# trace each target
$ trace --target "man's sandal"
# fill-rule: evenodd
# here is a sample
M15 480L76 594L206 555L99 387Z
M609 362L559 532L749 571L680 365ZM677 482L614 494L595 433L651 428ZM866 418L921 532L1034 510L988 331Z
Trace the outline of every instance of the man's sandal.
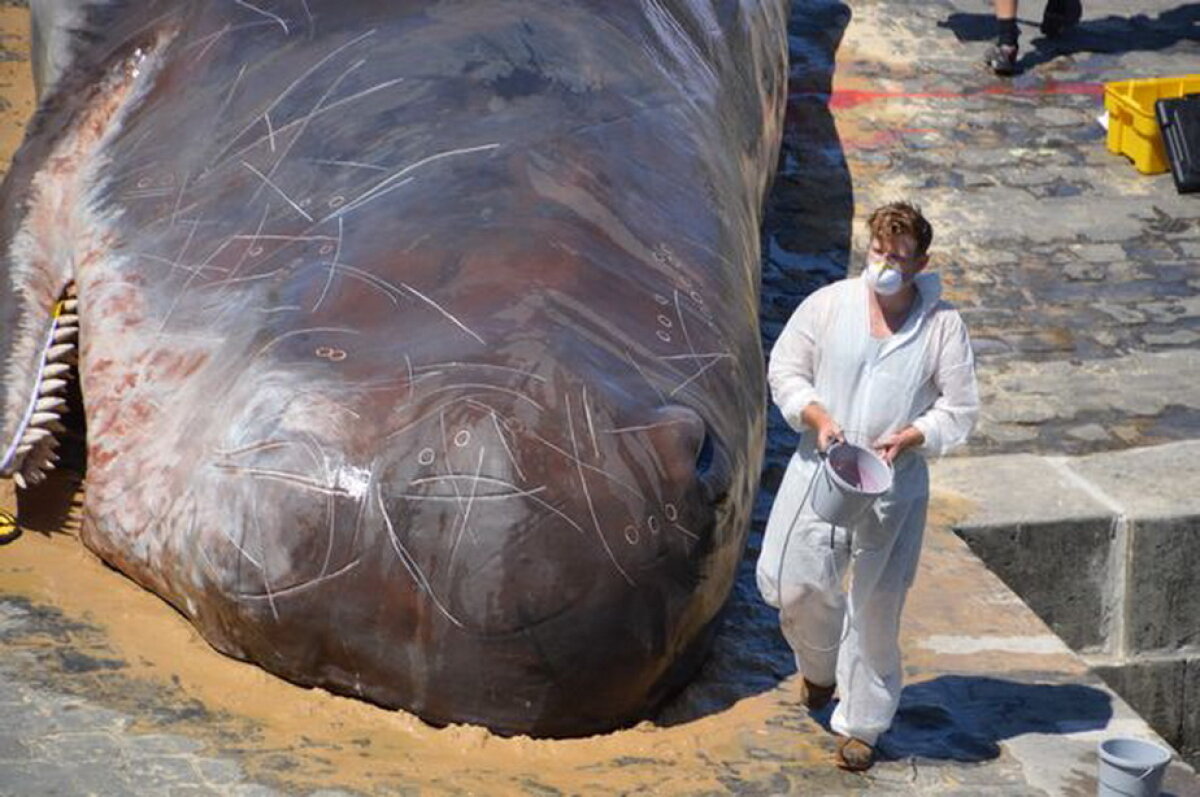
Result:
M834 694L836 688L836 684L827 686L820 686L811 682L807 678L803 678L803 700L805 707L811 711L819 711L829 704Z
M837 763L840 768L850 771L866 771L874 764L874 748L869 744L857 738L844 736L840 738L837 750Z

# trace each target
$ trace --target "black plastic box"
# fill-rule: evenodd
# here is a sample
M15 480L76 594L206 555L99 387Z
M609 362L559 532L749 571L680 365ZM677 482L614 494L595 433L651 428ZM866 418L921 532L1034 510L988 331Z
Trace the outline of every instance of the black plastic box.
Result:
M1161 131L1167 157L1178 193L1188 193L1200 191L1200 94L1189 94L1179 98L1157 100L1155 107L1157 120Z

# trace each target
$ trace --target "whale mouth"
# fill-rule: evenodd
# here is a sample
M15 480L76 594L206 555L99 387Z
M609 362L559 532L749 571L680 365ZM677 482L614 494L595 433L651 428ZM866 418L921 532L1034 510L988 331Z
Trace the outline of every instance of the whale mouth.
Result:
M20 425L4 456L2 472L10 475L19 488L26 489L42 482L59 461L60 436L67 430L61 417L68 411L67 393L71 381L77 379L79 319L73 283L68 283L53 309L50 328L45 339L33 389Z

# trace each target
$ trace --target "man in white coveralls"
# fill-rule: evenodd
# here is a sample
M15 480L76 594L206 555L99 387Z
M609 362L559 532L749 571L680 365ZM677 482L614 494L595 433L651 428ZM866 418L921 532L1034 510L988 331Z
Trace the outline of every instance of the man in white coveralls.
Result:
M814 292L795 311L771 352L768 375L773 399L790 426L804 434L789 464L771 512L757 569L758 586L766 602L780 609L781 629L795 653L809 710L824 708L837 688L840 698L830 724L839 737L838 765L854 771L871 767L876 740L890 725L899 703L902 675L898 637L900 613L916 572L930 491L925 455L937 456L964 442L975 424L979 404L968 332L958 312L942 300L939 276L925 272L933 229L915 206L901 202L878 207L869 217L870 246L863 276L839 281ZM820 462L819 453L847 436L857 445L869 445L894 468L893 486L850 528L835 528L814 514L806 495ZM842 585L849 578L848 600Z

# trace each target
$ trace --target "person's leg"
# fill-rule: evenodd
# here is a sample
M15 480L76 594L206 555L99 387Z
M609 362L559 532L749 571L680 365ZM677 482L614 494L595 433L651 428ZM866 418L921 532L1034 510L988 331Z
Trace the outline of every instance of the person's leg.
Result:
M843 742L839 750L842 766L851 769L865 769L872 764L875 741L890 725L898 705L902 682L899 630L900 619L907 592L915 575L924 530L927 498L909 501L899 512L886 513L882 524L873 515L854 544L858 554L853 566L853 579L850 597L850 631L844 643L837 674L842 698L831 720L831 726L836 733L858 743Z
M1048 37L1055 37L1063 33L1077 24L1081 18L1082 14L1081 0L1047 0L1040 28L1041 32Z
M830 527L811 511L807 495L819 461L795 455L790 462L769 517L756 570L759 591L768 604L780 609L781 630L792 648L806 688L806 705L815 710L821 708L832 696L835 683L837 653L843 629L845 599L837 573L845 571L847 556L844 533L839 532L837 549L830 547Z
M1015 73L1019 34L1017 24L1018 0L994 0L997 35L997 43L985 54L985 63L997 74L1010 75Z

